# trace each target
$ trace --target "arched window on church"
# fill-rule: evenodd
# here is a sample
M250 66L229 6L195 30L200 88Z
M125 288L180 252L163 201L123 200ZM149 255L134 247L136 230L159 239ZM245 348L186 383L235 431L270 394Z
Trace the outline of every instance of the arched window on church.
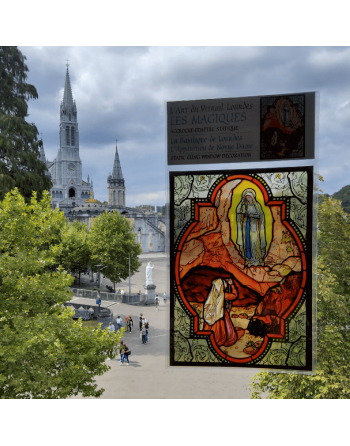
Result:
M124 190L122 194L123 196L123 200L122 205L125 206L125 192Z
M75 198L75 190L74 188L70 188L69 191L69 198Z
M122 192L120 189L118 192L118 205L121 206L122 204Z
M116 190L113 191L112 204L115 205L117 204L116 191Z
M71 145L74 146L75 144L75 131L74 127L71 127Z
M71 113L69 113L69 121L71 121Z
M69 147L70 143L70 135L69 128L70 127L66 126L66 145L68 145Z

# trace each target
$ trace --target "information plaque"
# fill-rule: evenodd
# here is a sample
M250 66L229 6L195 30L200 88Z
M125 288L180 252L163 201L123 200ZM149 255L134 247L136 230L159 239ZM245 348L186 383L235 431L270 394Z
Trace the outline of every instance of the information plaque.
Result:
M167 144L168 152L167 157L168 165L176 165L251 162L274 160L303 159L315 159L315 92L310 92L302 93L234 98L167 102Z

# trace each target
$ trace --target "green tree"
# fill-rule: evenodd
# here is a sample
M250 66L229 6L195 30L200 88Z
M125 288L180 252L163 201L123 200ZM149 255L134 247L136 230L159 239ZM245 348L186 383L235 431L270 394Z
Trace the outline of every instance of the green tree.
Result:
M47 175L46 165L40 159L39 149L42 145L42 141L38 140L38 131L35 125L26 121L28 107L27 103L29 99L38 99L36 87L25 82L27 78L28 67L25 63L26 57L15 47L0 47L0 201L4 198L5 194L16 187L29 203L33 191L37 191L39 199L44 190L48 190L53 186Z
M64 214L57 209L50 209L50 196L46 191L39 202L34 192L30 204L26 204L17 188L6 195L5 199L0 203L0 398L63 398L80 393L84 396L101 396L103 389L98 390L93 376L104 374L109 368L104 362L110 349L116 346L119 340L119 335L105 330L93 330L82 326L81 321L74 322L71 317L73 312L61 305L72 297L69 287L73 278L65 271L59 268L52 272L52 267L60 250L60 228L64 220Z
M77 220L70 224L67 219L62 227L61 238L62 248L57 259L58 264L62 266L66 271L79 275L79 285L80 283L80 274L87 272L91 263L91 251L88 238L89 232L88 225Z
M316 375L259 372L253 379L251 389L253 398L259 398L262 392L268 392L268 398L325 399L331 399L350 398L350 340L349 320L350 314L350 229L349 218L345 213L338 201L328 198L323 201L319 207L319 239L317 309L317 360Z
M113 212L106 211L94 220L94 224L90 230L90 240L92 255L92 260L94 265L100 264L104 266L103 275L109 279L114 283L118 283L122 280L125 280L129 275L129 254L130 256L130 274L132 275L137 272L142 263L138 261L138 256L142 251L140 246L135 240L135 235L132 231L129 221L114 210Z

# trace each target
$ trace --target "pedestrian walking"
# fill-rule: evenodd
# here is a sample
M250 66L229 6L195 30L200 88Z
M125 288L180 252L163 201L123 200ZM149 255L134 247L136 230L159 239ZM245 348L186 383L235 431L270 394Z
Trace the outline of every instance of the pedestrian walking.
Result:
M120 331L120 330L122 326L122 320L120 316L118 316L116 320L116 330L119 331Z
M145 323L142 327L142 344L146 344L146 337L147 331L145 325Z
M121 293L122 297L124 294L124 290L122 288Z
M167 300L167 295L166 291L163 295L164 304L166 304Z
M125 359L127 360L127 365L129 365L129 356L131 353L131 352L127 346L121 340L121 347L123 351L122 354L120 364L121 365L123 364Z
M148 321L145 322L146 334L146 344L148 341L148 331L149 325Z
M139 318L139 330L141 333L143 323L142 321L143 317L142 313L140 313Z
M129 328L130 333L132 332L133 322L131 315L128 316L127 328Z
M158 308L159 306L159 299L158 295L156 295L155 300L155 306L158 311L160 309Z

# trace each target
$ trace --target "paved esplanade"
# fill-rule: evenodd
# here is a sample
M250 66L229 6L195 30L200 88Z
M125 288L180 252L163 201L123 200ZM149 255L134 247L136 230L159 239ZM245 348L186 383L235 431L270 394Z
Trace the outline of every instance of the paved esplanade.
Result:
M120 367L119 356L115 360L105 361L112 367L105 375L96 377L96 382L106 390L101 398L107 399L126 398L249 398L251 393L247 389L253 376L258 372L258 370L217 368L211 367L169 367L169 337L168 333L170 308L169 299L165 306L162 297L159 310L154 307L135 306L118 303L113 304L109 301L102 301L102 306L108 306L113 312L115 319L119 314L125 323L125 317L130 314L135 324L131 333L125 332L123 340L132 352L129 358L131 364L126 367L126 362ZM151 260L154 264L153 275L153 282L157 285L156 292L161 296L166 289L167 279L167 266L165 253L141 254L140 259L143 263L139 273L131 278L132 292L142 290L145 283L145 270L147 262ZM148 344L142 345L139 332L139 315L141 311L150 324ZM128 292L128 280L115 286ZM91 303L91 299L74 298L74 302Z

